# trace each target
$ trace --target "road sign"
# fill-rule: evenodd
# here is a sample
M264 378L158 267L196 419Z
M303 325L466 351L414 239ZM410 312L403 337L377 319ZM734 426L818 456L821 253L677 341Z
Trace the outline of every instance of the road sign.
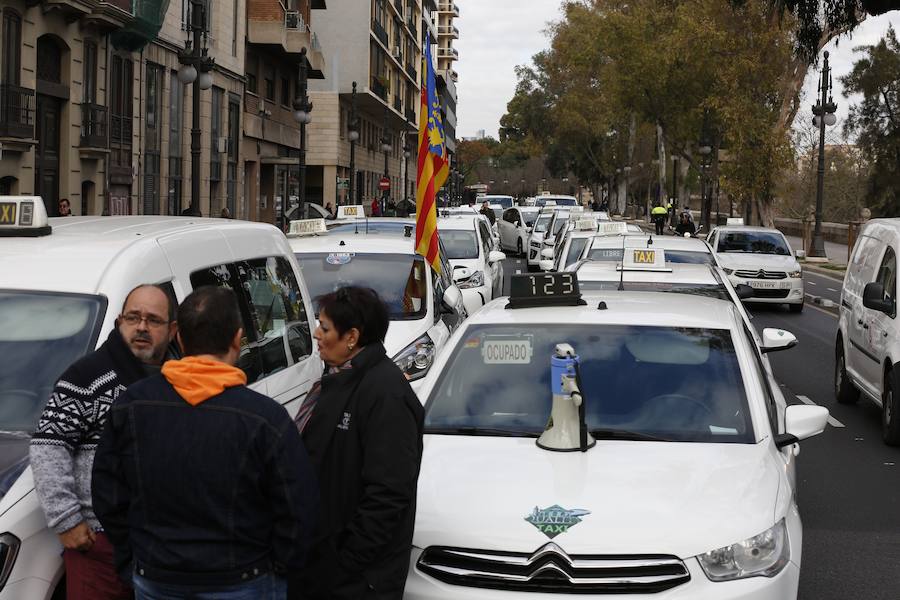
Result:
M337 189L341 190L342 189L349 189L349 187L350 179L348 178L337 177Z
M379 185L378 183L379 190L384 191L389 191L391 187L390 178L384 177L379 180Z

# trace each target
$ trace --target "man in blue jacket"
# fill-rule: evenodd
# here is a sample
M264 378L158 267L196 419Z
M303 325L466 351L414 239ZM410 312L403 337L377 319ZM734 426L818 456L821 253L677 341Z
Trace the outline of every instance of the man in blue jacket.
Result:
M312 467L299 434L286 410L273 400L247 388L245 373L236 367L243 334L237 299L230 289L203 286L188 296L178 310L179 340L186 358L165 363L161 373L131 386L113 405L94 460L92 492L95 511L114 547L118 572L125 578L133 578L137 600L154 598L285 599L288 576L300 573L314 526L318 495Z

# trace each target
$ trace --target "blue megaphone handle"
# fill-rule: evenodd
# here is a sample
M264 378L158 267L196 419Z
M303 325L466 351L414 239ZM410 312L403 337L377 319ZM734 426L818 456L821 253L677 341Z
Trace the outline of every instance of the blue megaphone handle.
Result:
M566 393L562 388L562 375L574 378L576 375L576 366L579 362L579 358L577 355L573 357L559 357L555 356L551 357L551 386L553 395L565 395Z

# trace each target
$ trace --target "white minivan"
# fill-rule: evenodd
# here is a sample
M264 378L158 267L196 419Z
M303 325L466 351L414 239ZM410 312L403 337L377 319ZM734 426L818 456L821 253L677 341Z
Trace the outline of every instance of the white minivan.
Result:
M179 303L196 287L213 284L235 290L241 307L246 339L239 361L252 388L279 401L293 415L323 368L312 338L314 323L309 293L283 234L271 225L233 220L157 216L113 217L65 217L48 219L40 197L0 197L0 396L0 566L0 600L47 600L59 593L64 572L61 545L56 534L49 530L37 498L28 461L28 442L58 377L70 364L105 341L130 290L142 283L160 284Z
M835 394L838 402L844 404L856 403L862 393L881 407L883 439L888 445L900 445L900 367L896 363L900 362L900 324L897 319L897 252L900 247L900 218L870 220L862 229L856 241L846 273L841 296L839 325L835 346Z

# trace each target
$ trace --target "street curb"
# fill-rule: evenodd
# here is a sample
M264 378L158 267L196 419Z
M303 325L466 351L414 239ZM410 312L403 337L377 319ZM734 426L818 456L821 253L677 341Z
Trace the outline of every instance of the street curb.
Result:
M810 264L806 262L801 263L803 270L811 272L821 276L823 276L842 283L844 279L845 270L839 272Z

